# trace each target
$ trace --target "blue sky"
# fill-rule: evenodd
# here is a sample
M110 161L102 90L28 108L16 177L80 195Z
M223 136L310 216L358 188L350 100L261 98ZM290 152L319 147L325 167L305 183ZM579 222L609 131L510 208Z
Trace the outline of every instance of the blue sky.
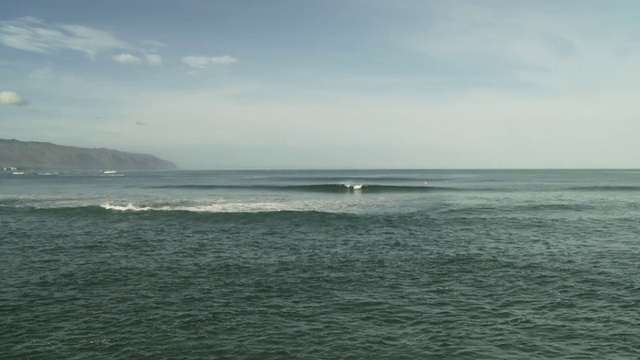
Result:
M4 1L0 13L0 137L149 153L174 161L184 168L595 168L640 167L639 149L640 111L637 105L640 86L640 6L632 1L385 1L381 0L269 1L32 1Z

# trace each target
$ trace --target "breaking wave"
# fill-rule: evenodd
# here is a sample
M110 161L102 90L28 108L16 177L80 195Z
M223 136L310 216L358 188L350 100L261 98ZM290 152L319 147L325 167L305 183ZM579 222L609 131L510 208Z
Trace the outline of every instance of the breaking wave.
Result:
M166 212L177 212L220 213L236 213L259 212L297 211L301 211L308 210L298 205L292 204L272 202L258 202L256 203L218 203L202 205L191 205L173 206L169 205L159 206L147 206L135 205L130 203L125 205L114 204L108 203L100 206L101 208L112 211L129 212L157 211Z
M336 183L334 184L287 185L187 185L171 185L161 186L157 188L195 189L196 190L213 190L217 189L224 190L240 190L281 191L285 192L289 191L300 192L329 193L346 193L356 191L366 193L408 193L438 191L453 191L459 189L443 187L436 187L424 185L415 186L399 185L392 185L349 183Z

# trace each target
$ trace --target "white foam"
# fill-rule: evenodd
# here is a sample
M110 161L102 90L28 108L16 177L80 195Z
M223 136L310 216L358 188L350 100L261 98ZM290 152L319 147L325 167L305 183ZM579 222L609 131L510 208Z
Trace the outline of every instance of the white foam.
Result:
M352 185L349 183L345 183L347 184L341 184L344 186L348 188L348 189L355 190L361 190L363 186L363 184L356 184Z
M118 205L106 204L102 205L103 208L108 210L121 211L144 211L153 210L152 208L148 207L142 207L136 206L130 203L125 206Z
M288 211L299 211L304 209L294 206L290 206L293 204L279 203L270 203L265 202L261 203L218 203L187 206L137 206L130 203L126 205L121 205L107 204L100 206L105 209L116 211L182 211L208 213L263 212Z
M135 212L154 211L163 212L180 211L198 213L245 213L278 212L288 211L297 212L314 211L326 213L367 213L383 211L388 208L386 198L372 199L364 199L360 197L349 198L311 199L272 198L218 199L173 199L168 203L160 199L141 199L137 201L109 200L105 199L100 206L104 209L111 211L128 212Z

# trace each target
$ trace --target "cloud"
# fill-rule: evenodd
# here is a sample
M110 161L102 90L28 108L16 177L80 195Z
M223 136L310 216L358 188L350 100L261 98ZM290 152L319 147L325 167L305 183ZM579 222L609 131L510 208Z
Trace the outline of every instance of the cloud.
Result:
M223 65L236 63L239 61L238 60L230 56L226 55L222 56L216 57L211 57L211 62L214 64L221 64Z
M144 61L140 57L126 53L122 53L117 55L112 56L113 60L121 64L140 64ZM144 58L146 63L150 65L158 66L162 65L162 56L155 54L147 54Z
M604 88L635 87L640 76L636 70L640 55L637 31L631 26L626 25L624 16L610 14L600 17L593 17L593 10L559 11L543 6L527 8L517 6L461 5L455 1L450 3L455 4L440 10L427 27L417 33L412 28L402 42L405 46L422 54L425 59L442 64L466 76L464 80L474 77L490 87L504 88L505 84L548 92L555 90L559 93L586 89L602 92ZM453 82L460 82L458 77L451 77Z
M28 102L14 92L10 91L0 91L0 104L3 105L8 105L23 106L28 104Z
M216 56L212 57L204 56L187 56L182 58L182 62L187 65L194 68L206 68L209 64L220 65L228 65L233 64L238 62L238 60L228 55L224 55L222 56Z
M162 65L162 58L160 55L154 54L149 54L147 55L146 56L146 60L148 64L157 66Z
M83 53L92 58L98 53L120 49L131 49L131 45L108 32L79 25L62 25L48 24L43 20L32 17L24 17L15 20L5 21L0 21L0 44L24 51L38 53L50 53L61 50L70 50Z
M112 56L112 59L116 62L123 64L138 64L142 61L139 57L132 55L128 53L123 53L116 55Z
M421 51L432 57L463 63L493 63L550 68L576 55L581 43L580 35L576 32L577 20L560 21L545 14L527 10L508 8L497 9L492 7L472 6L467 5L454 7L442 15L440 20L433 23L426 34L411 37L406 40L406 46Z
M140 121L136 121L135 124L135 125L140 126L146 126L148 125L144 122Z
M164 48L168 47L168 45L162 42L153 40L144 39L142 40L138 40L138 44L139 42L145 48L151 51L155 52L162 48Z

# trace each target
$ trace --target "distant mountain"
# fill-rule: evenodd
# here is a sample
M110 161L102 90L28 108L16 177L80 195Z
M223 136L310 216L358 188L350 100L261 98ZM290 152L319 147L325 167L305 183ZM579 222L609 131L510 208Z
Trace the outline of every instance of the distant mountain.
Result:
M16 140L10 140L0 139L0 171L4 167L15 167L21 169L49 169L72 170L149 170L176 169L175 164L152 155L129 153L102 148L84 148L56 145L51 143L37 142L24 142Z

